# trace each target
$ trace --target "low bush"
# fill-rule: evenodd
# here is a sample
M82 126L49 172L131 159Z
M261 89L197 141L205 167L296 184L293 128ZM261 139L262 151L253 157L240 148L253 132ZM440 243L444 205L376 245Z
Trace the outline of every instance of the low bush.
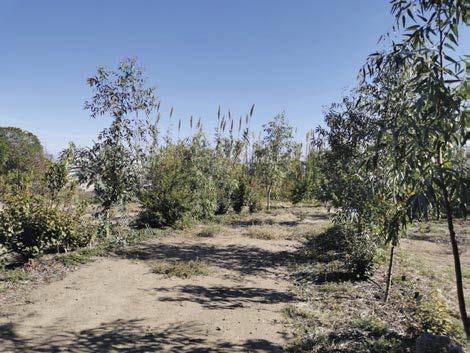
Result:
M0 244L26 258L37 256L45 252L67 250L83 246L89 243L93 235L90 231L80 220L81 210L77 209L70 209L66 212L58 208L48 200L41 196L21 195L23 196L11 197L5 205L0 215Z
M369 317L362 318L355 321L354 320L354 325L359 328L370 333L375 336L380 336L384 335L389 331L389 327L388 324L373 316L369 316Z
M204 158L206 151L197 140L192 142L189 146L182 142L177 145L168 147L156 155L149 172L149 185L142 193L140 198L142 203L143 209L137 221L137 226L143 227L147 226L156 227L172 226L184 218L206 219L212 216L216 209L216 196L214 183L204 169Z
M247 205L250 213L256 213L262 210L261 194L257 192L253 189L248 190L247 201Z
M232 194L231 199L231 204L234 211L238 214L240 214L243 208L243 207L247 205L247 197L248 192L246 183L244 181L240 181L235 189Z
M369 277L374 269L377 247L371 235L365 232L358 234L351 229L343 225L335 225L329 228L323 233L315 237L311 243L317 257L322 261L327 262L337 260L342 262L345 270L346 270L356 277L362 279Z
M416 292L413 300L412 298L406 318L407 324L407 330L413 337L417 337L424 333L429 333L437 335L447 336L459 343L463 342L463 332L458 322L453 319L442 295L435 291L422 295Z

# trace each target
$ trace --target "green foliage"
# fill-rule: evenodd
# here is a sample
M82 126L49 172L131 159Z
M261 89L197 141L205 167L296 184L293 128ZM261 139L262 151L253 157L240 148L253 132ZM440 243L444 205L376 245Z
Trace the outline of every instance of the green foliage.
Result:
M114 205L130 200L132 196L137 192L136 188L138 184L137 177L138 170L134 168L134 164L128 151L122 146L105 145L97 144L91 149L78 150L76 154L76 162L78 166L78 175L79 181L93 187L94 192L102 207L105 213Z
M341 261L344 269L355 277L363 279L369 277L372 273L375 263L375 258L377 247L369 234L365 232L361 233L357 233L353 228L338 224L329 228L323 233L314 238L311 245L317 253L319 258L323 257L328 262L336 259Z
M294 150L293 135L293 128L288 124L286 115L283 113L278 115L271 121L263 125L264 137L262 141L254 146L254 159L253 164L255 172L265 190L266 200L266 205L269 210L271 198L273 192L276 192L277 187L281 185L288 171L291 158Z
M404 227L422 214L427 218L431 209L438 218L445 213L455 266L457 294L462 322L468 339L470 336L470 319L467 314L461 272L459 247L454 227L454 219L457 214L465 214L467 206L468 168L462 157L464 148L470 138L466 90L467 80L463 61L454 56L459 43L459 32L468 15L468 1L391 0L392 12L396 19L394 29L400 31L401 41L395 41L387 52L372 54L363 70L365 92L372 100L370 105L372 116L377 116L375 141L372 145L376 156L368 160L373 167L382 162L386 167L379 171L389 189L385 199L398 206L389 219L389 235ZM416 212L416 202L426 205L424 212ZM383 155L388 163L383 163Z
M450 314L449 310L442 296L438 292L434 291L423 295L417 293L412 301L406 317L407 321L407 330L413 337L417 337L424 333L431 333L433 334L447 336L456 342L462 342L463 331L456 323Z
M262 197L259 191L251 184L254 180L250 181L250 176L246 176L240 178L237 186L232 193L231 198L231 204L234 211L238 214L240 214L245 206L248 206L249 212L254 213L258 212L262 209L261 202ZM245 173L248 171L244 171Z
M0 215L0 241L5 247L18 253L25 257L37 256L46 251L66 249L70 249L86 245L90 241L92 236L80 221L81 210L72 210L66 213L54 206L46 199L40 196L24 195L9 198L6 204Z
M231 196L231 205L234 211L238 214L240 214L244 206L246 206L248 202L247 201L249 192L248 189L246 182L242 180L241 182L240 180L237 186L234 190Z
M154 158L149 174L149 185L142 193L141 198L143 209L139 217L138 224L154 227L171 226L186 216L202 219L211 217L216 209L216 195L214 183L209 172L210 151L204 145L204 141L198 137L193 139L173 145L161 150Z
M102 131L98 136L98 140L93 147L76 151L77 174L80 181L94 187L94 191L102 206L101 212L104 216L105 224L109 219L109 211L113 205L127 201L140 190L145 159L145 149L143 145L147 142L148 134L153 134L154 130L148 119L139 118L139 113L148 117L157 105L154 88L146 88L143 70L134 59L125 59L120 64L118 70L112 71L104 67L99 67L96 74L86 80L94 92L91 99L85 103L85 108L90 111L92 118L109 115L114 119L110 126Z
M246 198L247 198L247 202L248 208L250 213L256 213L262 210L262 205L261 201L262 199L261 194L257 192L254 188L253 188L248 189L248 190Z
M399 344L393 339L382 337L376 339L364 339L361 343L358 353L394 353L403 352L400 348L400 344Z
M5 175L13 171L23 173L32 173L34 174L43 169L46 159L44 154L44 150L38 138L32 133L13 127L0 127L0 175Z
M318 128L323 146L323 185L319 197L332 203L338 210L337 219L354 227L358 234L372 233L378 243L389 242L396 246L406 225L414 220L431 216L441 217L445 213L456 266L456 283L462 322L470 338L470 321L466 313L457 240L452 219L458 214L465 214L468 200L468 165L464 164L463 149L468 140L468 111L465 107L465 71L461 61L453 57L458 41L459 30L468 9L461 1L391 0L392 12L396 19L393 36L398 33L400 41L393 40L389 50L371 55L362 72L362 79L352 98L347 98L339 105L334 105L328 110L325 119L329 129ZM393 269L390 261L389 275Z
M87 254L89 253L84 253L78 252L80 253L71 253L63 255L58 256L57 259L60 263L66 267L74 267L76 266L85 264L89 262L92 257Z
M216 205L215 214L220 215L228 212L232 204L233 195L238 186L238 181L237 174L239 165L228 156L226 154L229 147L224 147L223 142L227 145L231 141L223 141L219 141L219 146L213 149L212 154L210 157L210 162L207 160L211 167L207 170L210 174L214 183L216 195Z
M386 334L389 330L389 328L387 324L379 319L373 316L367 316L369 317L362 318L355 321L354 324L357 327L363 330L370 332L372 335L377 336L381 336Z
M71 267L90 262L93 258L105 256L111 252L116 251L125 246L135 245L152 237L162 235L159 231L152 229L144 228L146 229L132 230L127 231L123 234L114 234L111 238L104 240L97 245L92 247L81 248L73 252L59 255L56 259L66 267Z
M0 244L8 250L15 252L26 258L40 255L42 252L68 250L87 245L94 236L95 232L82 218L86 205L76 197L75 182L69 178L69 158L63 157L58 162L48 161L43 174L37 177L34 184L29 177L18 177L3 196L4 207L0 213Z
M15 269L13 270L6 270L1 273L0 281L8 282L13 284L23 282L30 281L32 278L31 274L24 269Z
M314 148L309 140L314 132L310 132L306 136L307 140L306 142L307 146L305 154L305 160L302 160L302 157L300 149L301 145L299 144L291 162L287 179L288 183L283 187L290 191L289 198L293 204L297 204L303 201L312 201L316 196L321 195L321 188L320 182L322 179L322 170L320 167L320 159L323 156Z

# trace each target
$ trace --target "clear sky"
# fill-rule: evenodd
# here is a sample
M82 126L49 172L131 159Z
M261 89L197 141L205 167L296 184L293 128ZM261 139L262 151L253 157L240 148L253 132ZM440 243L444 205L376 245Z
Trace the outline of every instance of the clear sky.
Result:
M93 73L98 65L114 67L125 57L136 57L145 68L149 85L155 86L164 112L173 106L176 118L201 117L206 127L212 126L216 118L218 105L231 110L234 116L244 115L255 102L254 128L258 128L279 112L286 111L290 122L297 127L300 139L307 130L321 123L323 107L339 99L342 94L354 86L358 70L368 54L378 49L377 38L392 27L388 0L156 0L152 1L90 0L71 1L55 0L0 0L0 40L2 51L0 58L0 125L18 126L38 134L49 153L56 153L71 141L87 145L110 120L93 121L83 109L83 103L92 94L85 79ZM470 50L470 36L466 33L462 44Z

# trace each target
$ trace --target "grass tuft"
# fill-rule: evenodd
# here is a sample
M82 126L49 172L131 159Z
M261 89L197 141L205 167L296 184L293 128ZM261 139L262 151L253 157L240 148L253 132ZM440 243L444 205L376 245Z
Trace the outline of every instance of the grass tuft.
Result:
M373 335L377 336L381 336L386 334L389 330L389 328L388 324L384 322L373 316L369 316L367 317L358 319L353 322L353 323L356 327L369 332Z
M277 226L263 225L255 225L247 227L246 231L248 236L255 239L266 240L272 240L285 239L289 237L289 232L282 228Z
M176 261L172 262L168 261L159 261L153 265L152 272L156 274L160 274L169 277L190 278L195 276L206 275L210 274L210 269L208 265L205 261L197 260L193 260L189 261Z
M81 264L85 264L91 261L95 257L105 256L109 251L108 247L104 245L102 245L92 248L88 248L82 249L72 253L69 253L57 256L57 260L66 267L73 267Z
M222 231L222 227L221 226L216 224L212 224L205 227L200 231L196 234L199 237L213 237L218 234Z
M91 248L83 248L73 252L57 256L57 260L65 266L68 267L72 267L90 262L93 258L105 256L111 252L126 246L131 246L142 242L153 237L161 236L164 234L161 230L148 228L136 230L131 230L122 234L118 234L96 246Z
M14 270L9 270L5 271L2 277L0 277L0 281L8 282L11 283L15 283L26 282L32 279L31 276L26 270L22 269L18 269Z

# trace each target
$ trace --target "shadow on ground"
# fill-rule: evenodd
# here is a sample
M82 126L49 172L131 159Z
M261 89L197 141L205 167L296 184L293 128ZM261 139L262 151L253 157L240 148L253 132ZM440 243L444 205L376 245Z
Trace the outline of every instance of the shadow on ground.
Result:
M119 353L170 352L168 353L185 352L201 353L206 352L220 353L225 352L245 352L272 353L283 352L282 347L266 340L247 340L241 344L237 344L223 340L209 341L203 337L207 334L200 326L193 322L182 325L170 325L160 329L146 327L138 320L119 320L103 324L99 327L78 332L70 332L64 331L62 334L47 338L47 342L42 336L32 339L23 339L17 335L13 324L0 325L0 350L5 353L40 353L63 352L86 353L96 352L105 353ZM54 330L61 331L60 326Z
M233 227L245 227L259 225L276 225L290 227L295 227L302 224L309 223L313 223L321 221L327 221L331 219L330 215L323 213L309 213L306 215L304 215L303 220L300 219L296 220L288 221L280 219L278 221L274 215L273 218L254 218L243 220L233 220L228 223ZM292 213L298 217L300 214Z
M292 258L298 268L292 274L292 278L298 283L305 283L322 284L330 282L335 283L363 280L365 278L359 278L356 273L352 272L348 265L344 260L349 254L344 249L341 238L337 237L332 233L327 230L317 235L309 237L305 243L292 254Z
M159 298L160 301L177 302L182 302L187 301L197 303L208 309L234 309L242 307L249 307L253 304L265 304L286 303L291 301L295 298L289 293L269 289L238 286L234 287L220 286L207 287L192 285L186 285L184 286L178 286L170 288L164 287L154 289L159 293L176 291L182 295L178 297L163 297Z
M116 252L116 255L126 258L133 259L148 260L187 261L200 259L216 265L221 268L238 271L240 274L249 275L275 272L277 267L288 265L291 258L291 253L286 251L276 252L249 246L233 245L226 246L198 245L147 244L146 246L140 246L128 249L123 249Z

